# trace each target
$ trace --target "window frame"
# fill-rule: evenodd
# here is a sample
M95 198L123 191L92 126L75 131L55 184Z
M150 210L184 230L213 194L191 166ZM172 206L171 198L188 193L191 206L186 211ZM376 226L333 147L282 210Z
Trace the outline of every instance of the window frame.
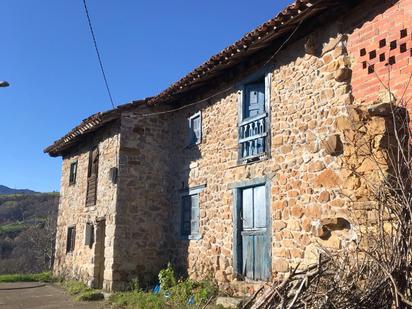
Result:
M70 162L69 177L69 185L74 185L76 184L77 174L78 164L78 160L77 160ZM73 172L72 167L75 166L74 173Z
M237 126L238 134L238 165L245 164L271 158L271 97L272 71L271 66L267 68L264 68L251 75L237 84L238 94L238 122ZM242 148L240 142L240 130L241 126L256 119L260 119L265 118L266 133L265 138L265 151L255 155L246 157L242 157ZM265 91L264 106L265 111L262 114L246 118L244 118L245 100L245 92L246 86L255 83L263 78L264 81L264 87Z
M201 235L200 208L200 194L204 189L206 185L199 185L201 186L197 186L190 189L186 189L181 193L180 197L179 230L179 234L181 239L186 240L197 240L201 239ZM183 234L183 226L184 204L183 200L188 197L195 196L193 195L197 195L198 201L198 216L197 221L198 225L197 229L197 233L193 233L192 230L192 226L190 226L190 234L186 235L187 234ZM190 213L192 213L192 208L191 206Z
M189 140L187 142L188 147L196 145L199 145L202 141L202 114L200 110L189 117L188 118L188 127L189 131L188 134L188 138ZM199 118L199 137L195 139L192 137L196 137L195 132L193 128L193 120L197 118Z
M76 239L76 227L75 225L67 226L66 248L66 254L71 254L73 253L75 249Z

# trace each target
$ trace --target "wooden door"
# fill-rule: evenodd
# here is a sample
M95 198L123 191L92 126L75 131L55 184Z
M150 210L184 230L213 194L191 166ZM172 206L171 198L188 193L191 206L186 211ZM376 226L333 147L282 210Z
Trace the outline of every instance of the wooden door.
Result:
M268 234L266 192L266 187L263 185L249 188L242 189L241 211L240 224L241 225L240 232L242 252L239 256L242 260L240 264L242 267L242 274L247 278L253 280L265 280L269 279L270 273L270 247Z

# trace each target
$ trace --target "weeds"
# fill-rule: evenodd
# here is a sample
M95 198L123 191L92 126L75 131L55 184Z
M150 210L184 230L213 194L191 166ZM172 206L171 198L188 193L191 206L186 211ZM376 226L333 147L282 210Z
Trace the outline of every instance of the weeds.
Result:
M218 291L217 287L212 282L208 280L199 281L199 282L188 279L182 280L177 280L173 269L169 262L167 267L159 272L160 293L154 293L150 291L143 291L139 289L133 289L128 292L121 292L112 294L109 301L114 307L123 307L141 309L146 308L150 309L171 308L193 308L205 303L211 298L216 296ZM136 286L133 280L128 286Z
M159 277L159 282L161 290L167 290L176 285L176 279L174 271L171 264L172 263L168 263L167 268L163 269L159 272L158 279Z
M91 301L100 300L104 299L104 296L101 291L97 290L87 287L84 283L72 280L70 280L62 282L62 285L67 291L70 295L74 296L77 301Z
M128 292L120 292L112 294L109 299L109 302L117 308L122 307L134 308L141 309L157 309L171 307L166 305L166 298L161 294L156 294L148 292L138 291L130 291Z

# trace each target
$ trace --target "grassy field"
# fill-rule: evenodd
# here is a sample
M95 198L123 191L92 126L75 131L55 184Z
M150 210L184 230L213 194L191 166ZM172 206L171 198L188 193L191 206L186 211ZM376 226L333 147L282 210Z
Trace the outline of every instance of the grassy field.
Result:
M52 276L51 272L42 272L44 273L30 274L12 274L0 275L0 282L51 282L52 280Z
M26 224L18 223L13 223L15 224L10 224L0 225L0 235L3 235L13 233L18 233L22 231L27 228L27 226Z

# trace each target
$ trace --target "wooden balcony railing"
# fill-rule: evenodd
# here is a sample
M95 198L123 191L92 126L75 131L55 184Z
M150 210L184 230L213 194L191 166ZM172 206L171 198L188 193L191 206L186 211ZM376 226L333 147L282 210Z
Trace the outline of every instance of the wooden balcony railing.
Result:
M263 114L252 117L243 121L239 126L239 134L240 156L241 160L245 160L259 156L266 152L266 145L268 132L266 123L267 117L267 113L263 113Z

